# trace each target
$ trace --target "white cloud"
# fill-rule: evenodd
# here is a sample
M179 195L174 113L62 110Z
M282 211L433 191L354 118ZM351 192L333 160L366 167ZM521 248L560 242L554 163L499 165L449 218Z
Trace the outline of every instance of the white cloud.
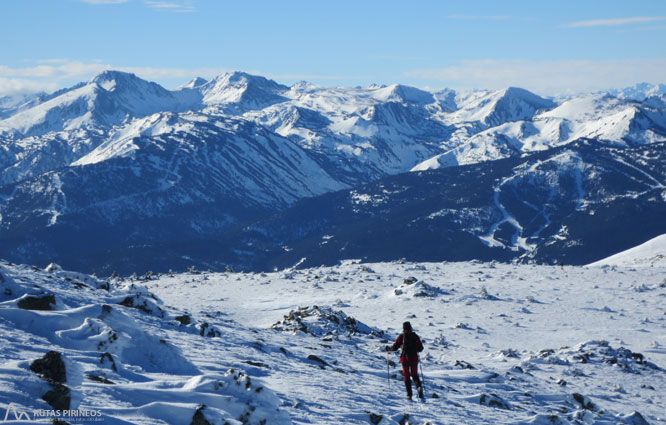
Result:
M649 22L662 21L666 20L666 17L630 17L628 18L604 19L596 20L578 21L570 23L563 25L563 27L573 28L584 27L611 26L615 26Z
M455 88L479 88L496 89L514 86L525 88L543 94L556 94L582 92L630 86L638 82L648 82L659 83L666 82L666 58L651 59L609 60L602 61L584 60L533 61L529 60L472 60L462 61L456 65L442 68L418 69L405 73L405 75L432 84L436 82Z
M43 92L50 92L55 91L58 87L58 85L52 82L44 81L38 81L26 79L8 78L0 77L0 97L21 94Z
M39 61L39 65L31 67L16 68L0 65L0 77L42 78L48 78L54 80L58 80L78 77L84 75L94 74L110 68L110 66L97 63L86 63L78 61L69 61L59 60L56 62L50 62L46 61Z
M223 68L168 68L146 67L117 67L99 62L89 63L56 59L58 60L44 60L38 61L39 65L31 67L16 68L0 65L0 77L11 77L45 79L57 81L71 79L86 79L106 70L113 69L121 71L134 73L140 77L149 79L172 78L189 78L195 76L211 77L227 71Z
M4 65L0 65L0 96L22 92L52 91L58 88L67 87L79 82L88 80L100 72L112 69L136 74L141 78L152 81L177 80L183 83L190 79L198 76L206 78L212 78L229 70L224 68L169 68L147 67L120 67L100 62L91 62L71 61L64 59L47 59L37 61L37 65L29 67L11 67Z
M180 3L163 1L146 1L145 4L147 7L157 9L183 13L192 12L196 10L192 4L188 2L184 3Z

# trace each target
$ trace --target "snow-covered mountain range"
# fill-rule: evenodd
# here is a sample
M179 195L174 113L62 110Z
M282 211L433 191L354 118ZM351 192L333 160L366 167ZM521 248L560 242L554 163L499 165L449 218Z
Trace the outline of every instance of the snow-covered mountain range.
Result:
M638 85L627 90L552 100L515 87L496 91L457 92L452 90L432 92L401 85L342 88L317 87L303 81L289 87L268 79L240 72L226 73L208 81L198 78L173 91L126 73L109 70L84 83L49 95L3 100L0 107L0 256L18 261L46 264L52 260L89 271L148 266L134 263L124 252L135 249L180 260L215 267L238 260L243 252L255 255L256 249L215 243L255 221L292 206L299 200L352 188L402 173L453 168L559 149L583 138L606 148L660 147L666 140L666 106L663 86ZM486 238L487 246L498 246L492 228L479 228L473 237ZM214 260L195 253L208 252L212 246L233 256ZM560 161L561 170L579 169L575 154ZM491 195L490 205L482 215L495 216L491 185L474 189ZM542 178L542 191L559 190L550 185L558 172ZM647 154L634 167L652 167L654 160ZM529 254L538 241L516 245ZM631 186L611 189L624 195L633 194ZM665 181L657 175L651 184L658 188ZM611 247L619 251L629 245Z

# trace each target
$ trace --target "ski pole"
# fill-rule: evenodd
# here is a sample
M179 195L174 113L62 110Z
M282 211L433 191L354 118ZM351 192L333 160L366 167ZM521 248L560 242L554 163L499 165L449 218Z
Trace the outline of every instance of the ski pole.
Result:
M387 368L387 378L388 390L390 394L390 371L389 366L390 368L389 357L389 353L387 350L387 362L386 360Z
M421 384L423 393L425 394L425 380L424 375L422 369L422 362L419 362L419 366L421 375Z

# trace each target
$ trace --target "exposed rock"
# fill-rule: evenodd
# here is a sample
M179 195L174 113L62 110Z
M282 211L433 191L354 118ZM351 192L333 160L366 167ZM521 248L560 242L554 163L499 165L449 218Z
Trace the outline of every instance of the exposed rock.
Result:
M116 364L111 354L107 352L104 353L100 355L100 364L104 365L109 364L111 368L114 372L118 370L116 366Z
M110 385L114 385L115 383L111 381L104 377L92 374L87 374L86 377L91 380L97 382Z
M498 408L507 410L511 410L510 404L504 400L500 397L495 394L482 394L479 399L479 403L486 406Z
M42 399L48 403L55 410L69 410L71 402L71 397L69 388L67 386L60 384L55 384L57 385L52 385L53 389L49 391L42 396Z
M30 370L40 375L52 388L41 397L55 410L69 410L71 402L71 397L69 388L63 384L67 381L66 367L60 353L53 351L49 351L43 358L33 361L30 366Z
M455 366L458 367L465 369L470 369L472 370L476 368L469 363L465 361L460 360L456 360Z
M22 298L18 300L18 307L22 309L29 310L39 310L46 311L53 310L53 306L56 304L56 300L54 294L47 294L49 295L37 296L27 296Z
M307 357L307 358L320 364L320 367L323 368L327 366L331 366L329 364L317 356L312 354Z
M372 328L357 320L341 311L337 311L327 307L319 307L315 305L311 307L300 307L296 310L292 310L288 315L285 315L283 320L273 324L271 328L275 330L296 332L300 331L306 333L319 337L327 335L362 334L377 336L381 336L385 333L380 330Z
M378 425L383 419L383 415L379 414L370 413L369 416L370 422L375 425Z
M450 295L449 293L437 287L431 285L423 281L418 281L413 278L409 278L404 280L400 286L394 289L394 295L399 296L405 295L411 297L435 297L439 295Z
M121 305L132 308L135 308L151 315L152 311L148 306L145 300L142 302L138 300L139 296L128 296L119 303Z
M265 363L248 360L242 362L252 366L264 368L269 369L271 367L266 364Z
M212 425L206 418L203 413L203 409L204 410L206 406L202 404L197 409L194 414L190 425Z
M219 337L221 336L221 332L206 322L202 322L200 325L200 336L211 337Z
M590 410L595 410L595 405L590 400L590 399L578 393L573 393L572 396L574 400L580 404L583 409Z
M181 325L189 325L191 322L191 317L188 315L181 315L181 316L174 317L176 321L180 322Z
M50 384L61 384L65 383L67 379L66 372L66 367L60 353L53 351L49 351L40 359L33 361L30 365L30 370L39 375Z

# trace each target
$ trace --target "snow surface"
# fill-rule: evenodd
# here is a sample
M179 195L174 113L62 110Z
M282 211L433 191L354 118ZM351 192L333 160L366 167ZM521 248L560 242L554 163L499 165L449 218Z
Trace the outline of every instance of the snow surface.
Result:
M209 423L290 424L573 424L666 423L664 412L666 380L666 288L664 263L649 266L559 267L486 263L393 263L369 264L347 261L339 266L258 274L195 272L112 281L107 290L103 280L51 266L44 270L0 262L0 410L11 403L20 413L50 408L40 397L50 386L29 370L30 363L52 349L63 354L67 368L67 382L72 394L72 409L100 409L106 423L159 424L189 424L200 405ZM403 320L410 320L427 347L421 356L427 402L406 402L397 366L388 366L382 347L396 338ZM18 301L39 294L55 295L54 311L22 310Z
M616 254L591 264L589 266L615 266L652 265L662 265L666 264L666 235L660 235L640 245L625 251Z

